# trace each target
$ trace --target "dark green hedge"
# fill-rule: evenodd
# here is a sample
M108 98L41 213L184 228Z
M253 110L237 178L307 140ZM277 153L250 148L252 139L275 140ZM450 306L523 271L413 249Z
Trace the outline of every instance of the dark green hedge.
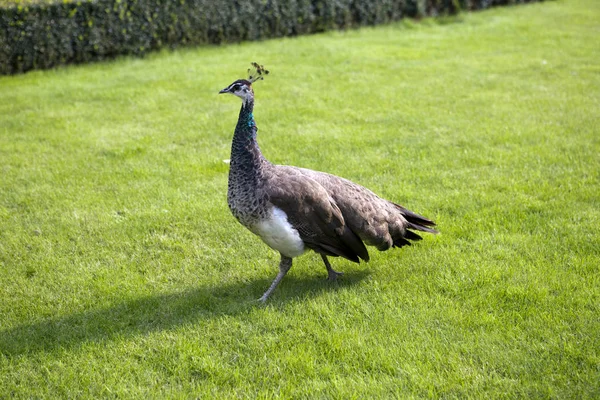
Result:
M213 44L305 34L328 30L383 23L400 19L405 16L414 17L454 13L460 10L480 9L500 4L527 2L531 0L98 0L73 3L38 4L27 6L16 6L0 9L0 74L9 74L47 68L62 64L86 62L105 59L125 54L142 55L149 51L167 46L172 47L184 45Z

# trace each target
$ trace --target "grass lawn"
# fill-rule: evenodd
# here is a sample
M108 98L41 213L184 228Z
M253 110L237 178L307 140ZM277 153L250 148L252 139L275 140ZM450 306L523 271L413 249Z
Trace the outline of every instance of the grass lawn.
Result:
M146 57L0 78L0 398L211 398L330 397L335 398L420 397L491 398L600 398L600 35L600 1L563 0L492 10L439 21L402 22L386 26L287 39L161 53ZM274 162L323 170L346 177L437 221L440 232L409 248L381 253L371 248L371 262L359 265L332 258L333 268L346 272L340 283L329 284L320 258L312 253L299 258L265 307L255 302L276 275L278 255L235 221L226 205L229 147L240 104L239 99L217 95L218 91L244 74L250 61L260 61L272 71L267 79L255 85L259 141L266 157Z

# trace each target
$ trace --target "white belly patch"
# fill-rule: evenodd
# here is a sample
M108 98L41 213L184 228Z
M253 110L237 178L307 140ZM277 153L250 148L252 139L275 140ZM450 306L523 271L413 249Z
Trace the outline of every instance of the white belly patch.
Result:
M256 234L269 246L284 255L292 258L300 255L306 250L298 232L288 221L286 213L277 207L273 207L268 219L259 222L251 230Z

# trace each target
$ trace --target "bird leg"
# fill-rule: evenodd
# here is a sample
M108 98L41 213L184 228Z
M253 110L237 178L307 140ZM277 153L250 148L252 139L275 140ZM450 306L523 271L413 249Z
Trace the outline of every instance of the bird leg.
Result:
M339 276L344 275L342 274L344 273L335 271L331 266L326 256L322 254L321 255L322 259L327 269L328 275L328 280L332 281L336 281Z
M281 260L279 266L279 272L269 288L262 296L259 300L263 303L265 303L267 299L275 289L286 274L292 266L292 258L287 257L281 254Z

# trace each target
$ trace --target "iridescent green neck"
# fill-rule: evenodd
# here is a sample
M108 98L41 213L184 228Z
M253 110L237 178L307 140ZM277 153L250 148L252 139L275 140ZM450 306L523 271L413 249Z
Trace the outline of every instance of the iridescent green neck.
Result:
M253 114L253 101L243 103L239 115L238 120L235 131L234 140L235 142L236 136L249 137L256 136L256 125Z
M253 114L254 113L250 112L247 117L247 124L249 128L256 127L256 123L255 123Z
M256 139L257 135L257 127L253 115L253 101L249 101L242 104L232 143L231 152L231 163L230 167L232 170L239 169L248 171L253 169L260 165L264 160Z

